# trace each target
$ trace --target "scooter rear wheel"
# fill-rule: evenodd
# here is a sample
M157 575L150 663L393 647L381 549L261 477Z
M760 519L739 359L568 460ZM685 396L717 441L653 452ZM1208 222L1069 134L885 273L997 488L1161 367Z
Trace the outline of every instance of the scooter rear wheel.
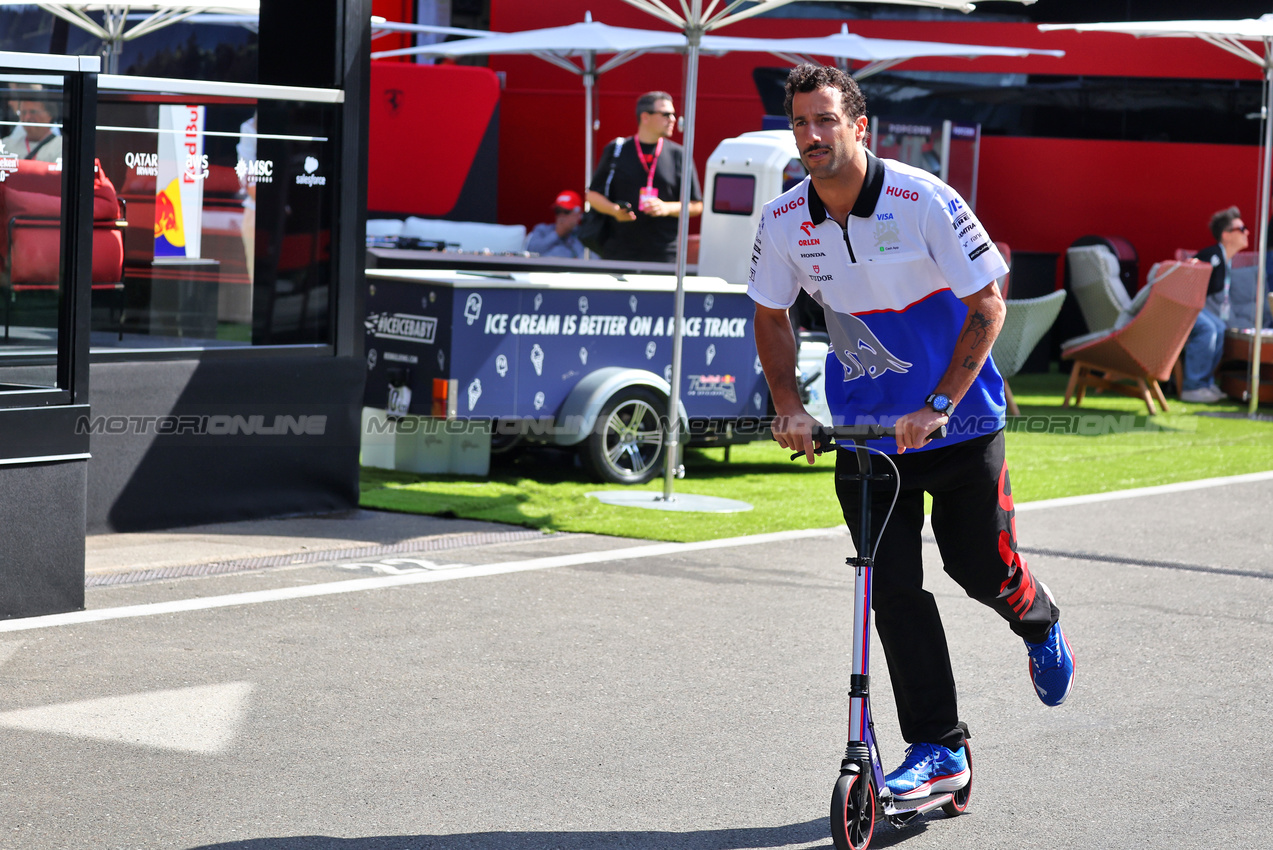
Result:
M870 779L860 774L841 774L837 781L832 795L830 817L830 829L836 850L866 850L873 834L876 817L876 794Z
M963 788L953 793L951 802L942 806L942 811L949 817L955 817L965 812L970 801L972 786L973 761L970 744L965 738L964 746L969 772L969 781Z

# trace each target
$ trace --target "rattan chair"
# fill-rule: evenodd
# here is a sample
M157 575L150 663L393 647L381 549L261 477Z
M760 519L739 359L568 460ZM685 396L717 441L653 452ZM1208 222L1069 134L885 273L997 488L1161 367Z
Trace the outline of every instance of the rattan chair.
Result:
M1008 412L1015 416L1020 414L1007 380L1018 373L1035 347L1055 322L1066 296L1064 289L1040 297L1005 301L1007 309L1003 325L994 343L992 354L995 364L1003 378Z
M1211 266L1195 260L1187 262L1160 262L1151 269L1147 286L1120 316L1114 328L1068 340L1062 346L1062 358L1074 361L1063 404L1067 406L1073 396L1076 405L1081 404L1088 387L1107 390L1143 400L1150 415L1156 414L1155 401L1166 411L1169 407L1158 382L1168 378L1205 302Z
M1066 251L1070 274L1070 285L1090 332L1102 331L1114 327L1121 313L1129 307L1131 300L1119 276L1118 258L1104 245L1071 247Z

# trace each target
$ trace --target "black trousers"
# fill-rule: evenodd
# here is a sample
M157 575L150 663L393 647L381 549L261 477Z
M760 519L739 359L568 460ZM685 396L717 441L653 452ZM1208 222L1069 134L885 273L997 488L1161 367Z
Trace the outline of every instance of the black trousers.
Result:
M872 541L878 541L873 582L873 608L895 695L901 732L907 743L938 743L954 748L962 745L955 686L944 629L934 597L923 589L922 536L925 491L933 495L931 523L947 573L973 598L1000 613L1015 634L1031 642L1041 642L1059 617L1059 610L1040 586L1017 551L1014 510L1004 450L1003 431L929 451L890 456L900 471L901 491L886 530L879 536L896 486L891 482L872 482ZM844 476L858 472L854 451L837 451L837 496L856 544L859 532L860 483ZM885 460L873 455L873 472L892 471Z

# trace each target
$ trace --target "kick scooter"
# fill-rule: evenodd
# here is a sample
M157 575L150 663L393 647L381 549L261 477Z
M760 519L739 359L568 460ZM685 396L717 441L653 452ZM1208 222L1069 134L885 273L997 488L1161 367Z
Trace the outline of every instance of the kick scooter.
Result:
M972 753L966 739L971 735L965 723L958 724L965 736L965 748L970 774L969 783L958 791L938 793L921 799L897 800L886 785L869 706L869 651L871 628L871 601L874 548L871 541L871 482L894 481L894 505L901 485L897 469L888 456L865 445L868 440L895 436L895 428L876 425L818 427L813 434L817 454L834 446L836 440L852 440L859 471L841 477L860 482L860 510L857 556L845 560L855 571L852 673L850 677L850 714L847 746L831 799L830 828L836 850L866 850L874 832L878 814L896 827L912 823L920 816L939 807L951 818L965 812L971 795ZM870 453L880 454L892 468L892 472L873 472ZM931 437L945 437L944 426ZM804 455L795 453L793 460Z

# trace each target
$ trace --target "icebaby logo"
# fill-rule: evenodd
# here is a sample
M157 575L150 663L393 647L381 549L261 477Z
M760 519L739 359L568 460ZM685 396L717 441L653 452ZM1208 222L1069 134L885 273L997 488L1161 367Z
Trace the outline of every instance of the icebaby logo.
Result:
M374 337L430 344L434 343L437 324L437 318L396 313L370 313L364 321L365 330Z
M299 185L314 186L325 186L327 181L326 176L318 175L314 173L319 167L319 162L314 156L306 156L304 163L304 168L305 174L296 176L296 183Z

